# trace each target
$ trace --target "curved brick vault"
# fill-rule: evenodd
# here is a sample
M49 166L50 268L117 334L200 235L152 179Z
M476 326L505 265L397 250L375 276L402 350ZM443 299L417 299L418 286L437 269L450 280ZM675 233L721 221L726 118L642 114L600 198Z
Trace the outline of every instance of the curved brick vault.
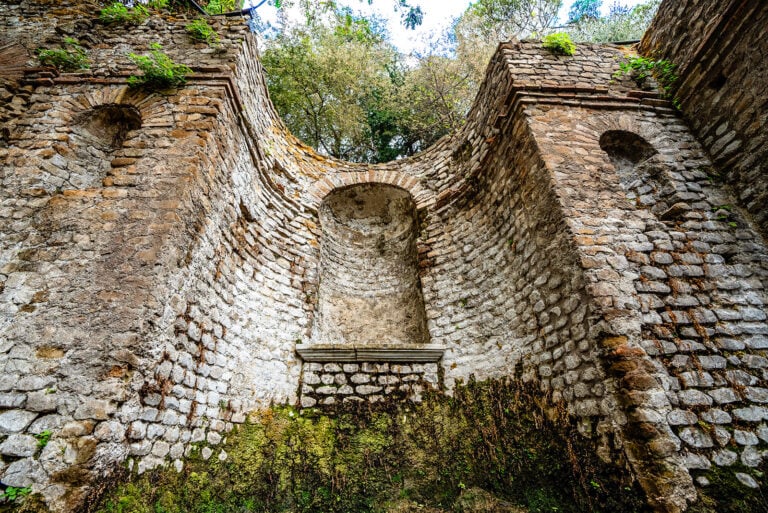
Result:
M64 3L53 17L44 3L25 0L0 8L3 37L29 50L78 29L90 32L92 69L82 74L58 74L27 61L22 80L0 78L0 116L6 132L0 140L0 478L7 486L33 486L55 511L68 511L86 502L97 481L126 459L140 471L168 462L180 469L190 444L205 440L213 446L250 411L280 400L316 406L349 400L379 401L395 396L416 399L425 388L452 389L459 380L505 377L521 372L569 410L604 459L621 451L657 511L681 511L694 499L702 470L741 461L743 482L760 462L768 434L766 290L768 286L765 243L725 190L707 180L708 158L669 103L612 76L622 53L614 47L580 45L576 57L554 57L534 42L500 44L464 128L415 157L379 165L344 163L315 154L287 132L269 101L253 37L237 22L217 22L223 48L215 53L186 39L182 21L154 16L143 31L101 27ZM414 317L393 343L421 347L391 352L373 336L358 351L300 355L303 346L328 339L321 315L333 320L347 283L365 293L377 264L388 269L373 286ZM129 90L125 79L132 70L126 53L145 51L151 41L161 41L175 60L195 66L185 87L160 94ZM126 125L108 143L88 137L114 115ZM367 324L356 317L336 345L343 345ZM38 455L33 434L51 429L52 440ZM368 191L361 197L340 199L349 190ZM370 205L370 214L360 215L354 201ZM323 208L334 209L335 220L323 222ZM332 223L357 227L358 235L346 233ZM622 138L642 151L621 151Z

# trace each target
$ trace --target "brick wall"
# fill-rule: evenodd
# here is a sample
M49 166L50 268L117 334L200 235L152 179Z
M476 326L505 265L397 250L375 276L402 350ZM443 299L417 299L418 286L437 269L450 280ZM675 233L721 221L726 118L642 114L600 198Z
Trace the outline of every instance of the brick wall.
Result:
M768 232L768 163L768 139L765 104L768 99L765 84L768 65L763 57L768 51L764 28L768 22L768 6L764 2L684 0L663 2L652 24L641 42L640 50L643 54L668 60L676 65L680 78L671 93L678 98L685 118L709 155L716 170L735 192L735 199L757 223L764 237Z
M52 16L45 4L25 1L0 9L4 51L19 62L2 78L0 160L0 474L3 485L34 487L54 510L66 511L82 504L97 482L125 461L140 471L168 463L180 469L192 444L204 444L203 457L228 457L218 446L234 424L273 402L296 402L308 407L345 400L417 399L427 388L450 392L459 381L517 376L535 381L575 418L602 458L632 467L657 511L680 511L696 495L693 485L706 486L705 469L740 462L737 477L749 485L765 444L766 247L749 218L708 172L711 162L668 102L613 75L623 55L618 48L580 45L576 57L552 56L535 42L501 44L464 127L415 157L373 166L340 162L315 154L287 132L269 101L255 41L238 21L216 23L223 45L218 51L190 41L179 19L156 14L138 29L107 29L65 4ZM402 288L424 310L418 337L400 325L392 348L381 348L356 319L336 346L360 336L367 343L330 362L296 354L324 339L318 315L335 294L323 295L324 272L338 297L348 283L367 283L358 273L380 257L340 246L342 258L321 251L334 236L320 214L325 203L353 186L389 191L409 205L407 244L381 247L395 257L373 293ZM196 70L184 87L159 93L128 89L125 80L134 69L124 54L143 51L159 40L173 57ZM86 28L93 66L86 73L60 74L37 68L31 50ZM34 435L50 429L52 441L38 454Z

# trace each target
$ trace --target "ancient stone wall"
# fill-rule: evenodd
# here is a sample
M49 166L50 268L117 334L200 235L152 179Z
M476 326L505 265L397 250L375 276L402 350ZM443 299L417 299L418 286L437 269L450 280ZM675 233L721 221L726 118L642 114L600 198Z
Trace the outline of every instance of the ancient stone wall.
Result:
M654 21L641 42L640 52L651 57L668 60L677 66L678 81L673 86L671 93L678 100L687 121L707 152L717 172L736 192L735 201L754 218L764 235L768 234L768 132L768 116L765 106L768 101L765 80L768 65L764 57L768 51L765 28L768 23L768 6L765 2L684 0L663 2Z
M238 21L216 21L222 45L213 49L188 39L182 18L156 13L139 28L102 27L80 1L57 7L24 0L0 9L1 50L16 60L2 80L0 160L0 438L0 480L6 486L33 486L55 511L68 511L84 503L98 481L126 462L138 472L166 463L180 469L192 444L204 445L203 457L227 458L216 446L251 411L285 401L312 407L356 401L416 400L428 389L450 392L459 381L519 376L536 382L575 418L602 458L631 466L658 511L680 511L695 497L694 482L704 487L709 466L739 464L738 477L749 486L766 441L766 243L721 186L708 180L706 155L667 101L613 76L623 55L618 48L580 45L575 57L553 56L536 42L501 44L464 127L415 157L379 165L351 164L318 156L286 131L268 97L254 39ZM127 88L126 78L136 71L125 54L145 52L154 41L195 71L182 88L158 92ZM85 32L92 69L76 74L38 68L31 51ZM52 439L39 451L35 436L50 430Z

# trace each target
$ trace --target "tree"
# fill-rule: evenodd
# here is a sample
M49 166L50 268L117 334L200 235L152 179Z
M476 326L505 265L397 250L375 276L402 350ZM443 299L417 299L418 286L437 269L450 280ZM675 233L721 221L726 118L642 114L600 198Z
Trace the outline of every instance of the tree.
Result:
M611 7L608 16L595 18L583 17L578 21L568 26L565 31L570 34L573 40L579 42L613 42L639 40L642 36L655 15L661 0L651 0L631 8L615 2Z
M395 53L373 29L371 24L365 20L340 11L334 11L330 20L314 20L309 25L290 25L273 40L268 42L262 57L272 101L293 133L322 153L343 159L370 161L374 151L366 137L366 107L376 93L388 87L389 77L387 68L396 58Z
M556 23L558 11L562 5L562 0L479 0L467 9L457 22L455 26L457 37L477 43L482 39L491 40L494 47L499 41L534 36L540 34Z
M575 23L583 19L596 19L600 17L600 13L599 11L602 4L602 0L574 0L569 11L568 18L568 23Z
M413 58L401 55L392 44L379 20L355 16L350 9L322 7L307 10L305 19L299 22L284 19L275 36L265 41L262 59L272 100L289 129L300 138L323 154L354 161L379 162L411 155L426 148L442 136L461 126L478 84L461 61L447 52L447 41L440 42L433 52Z

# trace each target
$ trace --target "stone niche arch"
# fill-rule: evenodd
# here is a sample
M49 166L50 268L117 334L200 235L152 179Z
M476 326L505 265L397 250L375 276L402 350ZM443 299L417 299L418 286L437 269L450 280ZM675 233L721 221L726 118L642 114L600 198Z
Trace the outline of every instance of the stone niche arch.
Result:
M138 109L132 105L122 104L106 104L96 106L81 114L76 118L74 130L76 134L82 137L89 143L104 151L111 151L121 147L128 132L142 128L142 118Z
M609 130L602 133L599 140L600 147L606 153L618 176L621 186L627 193L628 199L634 201L639 208L648 208L663 220L674 218L687 210L680 205L675 205L672 196L676 191L668 176L668 167L652 144L636 133L624 130Z
M640 164L646 161L658 153L649 142L642 137L632 132L624 130L608 130L602 134L599 140L600 147L607 153L625 189L634 177L633 170Z
M134 105L110 103L94 106L73 116L73 123L71 129L70 146L75 158L69 162L67 183L64 188L84 189L102 187L104 178L110 170L112 157L122 146L129 132L142 128L142 117L140 112Z
M419 277L416 245L418 222L416 203L408 191L392 185L376 183L365 183L348 186L332 191L323 199L318 211L321 229L320 254L320 278L318 290L318 307L312 331L312 344L342 349L413 348L426 345L429 341L424 303Z

